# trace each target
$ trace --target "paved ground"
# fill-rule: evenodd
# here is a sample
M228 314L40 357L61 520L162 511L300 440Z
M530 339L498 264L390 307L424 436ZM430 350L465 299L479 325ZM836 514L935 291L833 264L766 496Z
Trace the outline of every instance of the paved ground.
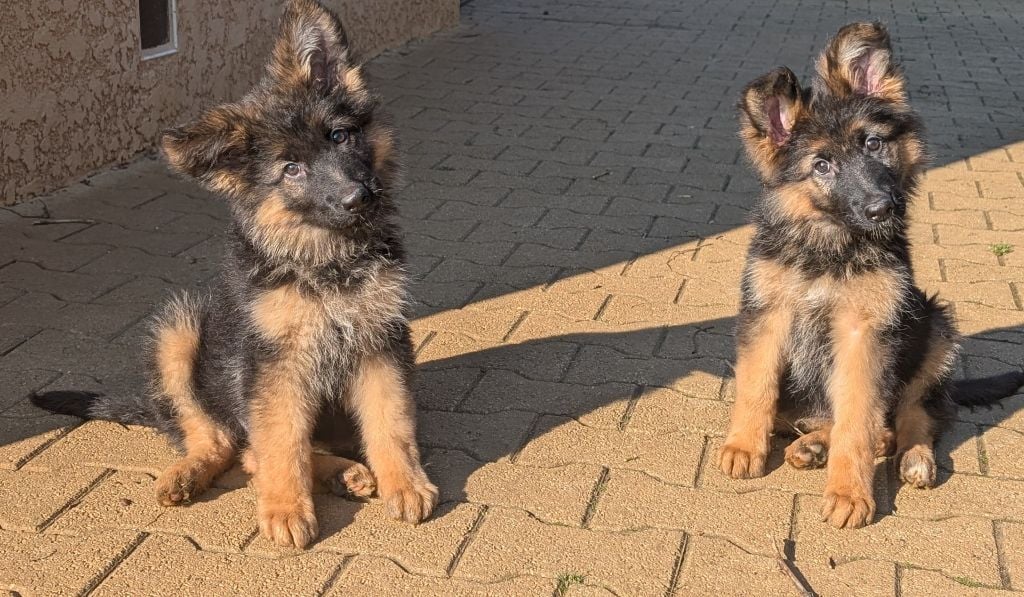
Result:
M402 207L415 271L421 443L444 503L432 521L415 528L386 520L379 506L325 497L318 502L323 537L307 554L281 552L255 536L254 497L241 473L229 472L209 498L183 509L160 509L151 496L152 477L174 457L162 439L145 430L43 415L24 400L31 390L71 386L133 393L141 389L137 359L143 317L174 288L201 286L215 273L226 215L222 205L148 159L98 175L63 192L0 213L0 586L22 594L242 594L795 595L772 558L777 540L812 587L822 595L998 595L1024 586L1024 394L1006 401L1006 409L962 414L940 447L942 486L924 493L899 487L890 462L878 467L879 520L865 530L837 532L815 518L824 474L778 467L761 481L729 482L712 466L731 400L732 321L755 184L739 157L732 105L743 83L781 62L803 72L829 32L854 18L877 17L891 23L907 67L913 100L927 118L937 159L914 210L915 263L921 284L953 301L966 336L963 374L978 375L1020 366L1024 358L1024 61L1024 22L1015 1L943 0L902 9L871 2L872 9L831 8L799 0L687 3L651 0L627 9L610 0L557 3L473 0L459 29L380 57L370 67L403 133L409 166ZM39 217L96 220L33 227ZM991 248L1001 242L1017 249L998 257Z

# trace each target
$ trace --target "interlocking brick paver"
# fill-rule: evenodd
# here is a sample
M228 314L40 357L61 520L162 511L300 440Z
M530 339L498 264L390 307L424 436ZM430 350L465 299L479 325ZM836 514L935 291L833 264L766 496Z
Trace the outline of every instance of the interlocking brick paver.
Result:
M437 576L445 573L463 540L480 515L481 507L469 504L443 505L436 509L434 518L415 526L390 519L380 503L363 504L321 494L315 498L321 538L313 549L349 554L366 554L388 557L398 562L407 570L417 573ZM295 550L279 548L263 537L257 537L246 549L247 553L288 557L294 555Z
M770 597L786 597L797 594L791 580L781 571L775 559L752 554L724 539L709 537L692 537L687 549L686 560L681 571L679 583L674 595L681 597L691 595L715 595L742 597L754 594ZM892 596L896 573L894 564L867 560L856 560L832 567L820 559L796 562L795 567L810 586L820 595Z
M964 578L950 578L937 571L914 568L906 568L901 571L899 583L901 597L930 597L936 595L955 595L963 597L1005 597L1009 594L1000 587L985 587Z
M0 528L21 531L39 531L92 484L100 480L104 472L93 469L69 469L58 473L50 472L16 471L0 470L0 503L18 507L6 507L0 511Z
M1002 536L1002 553L1004 557L1009 583L1012 588L1019 591L1024 590L1024 524L1017 522L1001 524L997 529L997 534Z
M27 465L29 469L55 472L71 467L94 467L145 472L154 476L177 459L166 439L153 429L103 421L89 421L66 435ZM131 449L124 448L131 445Z
M790 514L793 507L793 494L768 490L741 493L702 491L665 483L641 472L625 470L613 470L606 479L590 525L591 529L622 531L646 528L685 530L690 535L708 535L725 537L745 550L766 555L774 552L773 541L782 541L788 535ZM709 517L708 512L717 512Z
M319 552L297 554L287 558L270 558L200 550L186 538L160 534L147 537L113 573L105 579L93 594L108 596L158 594L171 593L179 595L274 594L313 594L327 586L344 562L344 557L338 554Z
M551 578L567 573L583 575L589 582L610 587L618 594L648 595L663 592L668 585L682 536L679 532L650 530L622 533L591 531L544 523L519 510L493 507L489 509L473 540L466 549L454 572L456 576L489 582L517 574L527 574Z
M900 488L895 497L895 507L900 516L937 519L953 516L978 516L990 518L1019 520L1024 519L1024 480L1004 479L978 475L954 474L945 479L940 475L941 484L934 490L923 491L905 486Z
M998 477L1007 477L1024 481L1024 464L1019 457L1024 451L1024 432L998 427L984 429L981 437L985 450L985 457L988 474ZM1017 517L1024 520L1024 515ZM1022 498L1024 495L1017 494Z
M580 524L585 515L593 493L602 473L602 467L595 465L579 464L545 467L499 462L484 463L476 460L461 452L438 449L431 451L426 460L426 469L440 489L442 501L468 501L479 504L504 506L524 509L542 521L573 526ZM558 499L550 499L557 494Z
M459 408L464 411L485 413L502 411L514 407L541 413L570 416L591 427L615 428L620 424L634 392L634 386L630 384L611 383L591 386L578 384L532 380L513 372L501 370L487 370Z
M53 596L85 593L96 586L139 542L143 537L139 532L125 531L94 532L87 536L75 537L15 532L0 530L0 560L4 565L0 567L0 587L19 594L28 594Z
M416 527L392 522L374 498L365 504L317 494L321 535L308 554L279 550L255 535L254 494L238 465L216 481L210 493L184 508L160 508L151 495L154 476L177 457L165 440L147 430L42 414L27 401L32 390L78 388L123 395L145 391L140 356L149 313L173 292L204 291L220 265L230 211L227 202L172 174L152 155L0 211L0 503L0 551L0 586L24 594L73 594L96 586L102 594L184 593L602 595L796 594L773 558L777 538L817 595L993 594L1024 590L1021 442L1024 431L1024 393L991 409L961 410L936 447L940 484L928 492L902 487L894 459L879 459L876 470L877 523L839 534L816 519L826 471L796 471L781 461L786 437L776 437L765 478L733 482L715 463L736 389L733 368L738 288L758 184L745 161L736 132L735 102L746 82L783 63L807 80L818 48L843 22L871 18L887 22L908 77L910 100L923 115L935 158L911 207L913 266L920 285L950 301L964 335L959 377L1003 373L1024 363L1024 106L1017 90L1024 75L1024 21L1013 3L983 0L862 6L783 0L736 2L474 0L463 4L461 26L377 57L365 68L398 127L407 169L397 195L409 254L412 330L420 370L415 378L419 439L428 472L440 487L442 502L432 520ZM998 257L991 246L1002 242L1014 250Z
M991 521L980 518L955 516L933 521L927 521L901 516L886 516L872 524L870 533L852 533L835 529L821 521L819 498L807 496L799 499L797 504L795 557L797 561L805 560L820 561L830 558L839 563L860 559L869 559L903 563L914 566L944 571L948 575L999 587L1001 581Z
M16 417L8 416L0 417L0 469L15 469L22 466L48 444L67 434L79 420L72 417L53 415L41 415L37 414L32 417Z
M255 505L255 493L245 489L231 491L211 490L200 499L183 507L166 507L158 504L155 497L153 477L144 473L119 471L105 479L79 502L65 512L48 529L56 534L85 535L97 529L120 528L187 536L201 548L216 551L239 551L256 532ZM39 475L56 475L65 473L52 471L47 473L25 473ZM90 471L95 476L95 468Z
M537 431L519 454L517 462L541 466L556 466L572 463L589 463L645 472L659 479L675 485L692 485L698 469L704 442L703 434L684 431L659 434L654 434L587 427L575 420L543 415L537 425Z
M348 564L327 595L342 596L369 596L389 594L416 597L432 597L438 595L457 597L488 597L506 595L546 595L554 592L557 581L531 576L519 576L487 583L467 581L462 579L414 575L407 572L394 562L386 559L360 556Z
M522 442L536 416L532 413L516 410L509 410L486 414L436 411L421 412L417 429L420 443L426 446L461 450L481 461L499 460L514 451Z

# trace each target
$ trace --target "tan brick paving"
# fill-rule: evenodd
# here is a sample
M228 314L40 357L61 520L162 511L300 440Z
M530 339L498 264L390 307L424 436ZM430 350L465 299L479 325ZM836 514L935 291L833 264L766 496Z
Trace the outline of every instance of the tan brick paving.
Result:
M360 556L344 569L343 574L327 594L338 596L372 596L389 594L422 597L441 595L456 597L490 597L551 594L555 589L557 581L538 577L522 576L486 583L441 577L418 576L408 573L391 560Z
M135 394L144 388L138 356L145 315L177 288L202 289L217 272L227 212L224 205L146 156L48 196L0 210L0 589L27 595L109 594L564 595L796 595L794 586L776 567L776 543L818 595L1002 595L1024 591L1024 393L992 409L961 410L937 446L940 486L927 492L901 487L894 462L880 460L876 475L877 523L862 530L838 532L817 520L824 471L797 472L782 463L783 441L776 442L764 479L729 481L714 466L735 391L731 365L739 277L751 229L746 223L758 186L741 158L732 106L744 83L781 63L808 74L815 49L843 22L872 17L888 22L908 73L910 97L925 118L935 159L912 211L913 265L921 285L952 302L965 337L959 376L999 373L1024 364L1024 165L1024 22L1015 3L994 0L847 5L792 0L741 2L470 0L459 28L380 56L367 67L400 129L409 170L399 195L410 255L421 447L442 499L435 517L416 528L390 521L375 500L363 503L317 494L321 539L306 553L277 549L256 536L253 491L237 466L194 505L166 510L152 500L153 477L175 456L163 439L146 429L46 415L27 403L31 391L66 387ZM94 223L32 224L45 217L91 219ZM995 255L996 244L1012 244L1013 252Z
M682 570L676 595L720 595L734 597L744 597L754 594L769 597L791 596L795 594L791 581L780 572L775 559L749 553L726 539L696 536L688 547L687 560ZM800 563L800 572L810 586L823 595L890 596L895 585L895 564L863 559L832 566L819 559Z

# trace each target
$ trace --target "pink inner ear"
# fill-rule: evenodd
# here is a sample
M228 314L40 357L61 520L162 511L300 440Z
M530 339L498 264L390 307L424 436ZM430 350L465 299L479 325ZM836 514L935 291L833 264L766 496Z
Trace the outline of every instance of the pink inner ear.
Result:
M854 91L859 94L866 95L871 95L876 94L880 91L882 79L884 75L884 61L881 56L878 56L876 51L868 49L861 55L857 58L852 67L854 78Z
M777 95L766 99L765 107L769 118L770 124L769 135L774 144L781 146L788 140L793 123L790 115L785 103Z

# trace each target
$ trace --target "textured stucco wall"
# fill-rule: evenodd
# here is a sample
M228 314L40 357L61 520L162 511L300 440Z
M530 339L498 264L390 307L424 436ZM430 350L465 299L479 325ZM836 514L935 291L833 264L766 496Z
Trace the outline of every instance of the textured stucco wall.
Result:
M284 2L280 0L221 0L217 2L178 0L178 53L142 62L138 46L138 0L35 0L6 3L0 26L0 202L5 205L62 186L104 166L123 161L153 146L160 129L195 115L202 108L243 94L260 76ZM382 50L458 23L458 0L324 0L342 17L359 57L366 59Z

